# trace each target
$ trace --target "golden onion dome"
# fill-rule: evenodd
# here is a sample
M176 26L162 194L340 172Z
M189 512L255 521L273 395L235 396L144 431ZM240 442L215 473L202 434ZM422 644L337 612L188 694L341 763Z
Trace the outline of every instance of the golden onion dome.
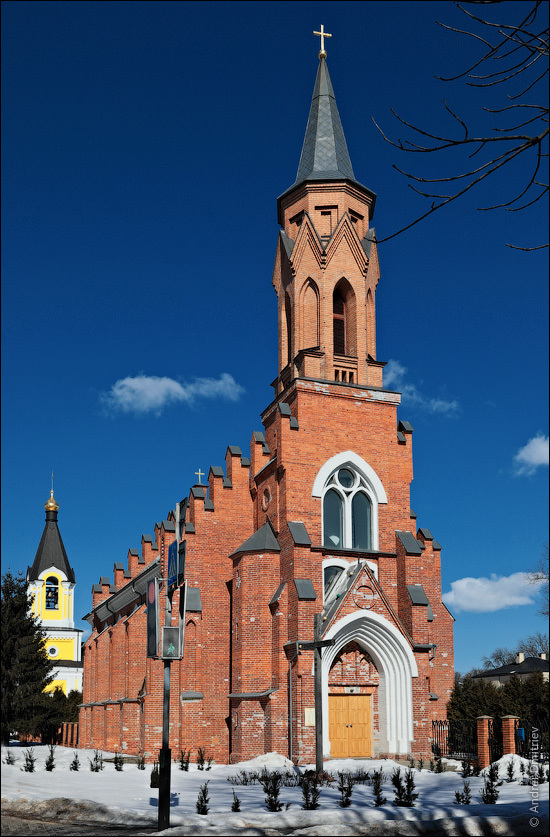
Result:
M50 497L44 506L46 511L58 511L60 505L56 501L54 497L54 492L51 488Z

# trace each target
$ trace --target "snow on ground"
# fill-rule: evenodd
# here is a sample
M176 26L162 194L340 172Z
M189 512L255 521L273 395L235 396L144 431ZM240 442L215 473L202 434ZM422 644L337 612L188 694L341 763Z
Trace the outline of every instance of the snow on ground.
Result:
M322 787L319 809L305 812L300 787L281 787L280 798L285 807L280 813L268 813L261 785L235 785L227 780L243 771L277 770L294 774L297 770L287 758L272 752L254 760L234 765L212 765L211 771L199 771L193 763L188 772L181 771L176 763L172 764L171 783L170 834L228 836L252 834L329 835L434 833L438 834L540 834L548 831L548 783L537 786L521 785L520 763L529 764L518 756L504 756L499 762L499 773L502 780L498 802L493 805L482 805L480 797L484 776L469 778L472 800L469 806L455 804L455 791L464 791L462 773L449 770L441 774L415 769L417 800L414 808L395 807L391 774L398 765L390 760L337 760L325 762L324 769L337 779L337 772L384 769L383 795L388 799L383 807L375 808L372 785L354 785L351 807L343 809L338 804L340 795L336 787ZM157 827L158 807L158 790L150 788L151 765L142 771L128 762L119 773L111 762L104 762L104 771L91 773L89 761L94 757L94 750L79 750L58 746L55 751L55 769L51 772L44 770L49 748L37 744L33 751L37 758L34 773L23 772L25 747L9 747L16 760L13 765L5 764L6 749L2 747L2 812L16 814L33 813L62 820L87 819L134 826L137 830ZM199 789L207 780L210 800L208 816L197 815L195 806ZM513 757L516 777L512 783L507 781L507 765ZM232 813L233 788L241 801L241 813ZM79 757L80 771L68 769L76 753ZM113 753L103 753L104 758L113 758ZM314 765L299 766L302 771Z

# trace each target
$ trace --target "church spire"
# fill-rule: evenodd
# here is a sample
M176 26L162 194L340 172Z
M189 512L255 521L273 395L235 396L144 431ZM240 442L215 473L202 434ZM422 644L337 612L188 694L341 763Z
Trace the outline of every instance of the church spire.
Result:
M334 94L326 61L326 53L323 49L320 53L319 66L316 79L295 185L306 180L338 180L355 178Z
M336 181L346 181L366 193L371 203L370 217L372 218L376 196L372 191L356 180L349 153L326 61L327 53L324 47L324 38L333 37L321 27L321 32L313 32L321 37L321 50L319 54L319 64L299 163L295 182L278 199L278 212L279 222L282 226L281 207L286 198L299 186L306 183L316 183Z
M69 581L74 582L75 578L73 570L70 566L58 526L57 517L59 505L55 499L52 486L49 499L44 505L46 513L46 521L42 536L32 567L29 568L27 577L30 582L39 578L44 571L50 568L59 569Z

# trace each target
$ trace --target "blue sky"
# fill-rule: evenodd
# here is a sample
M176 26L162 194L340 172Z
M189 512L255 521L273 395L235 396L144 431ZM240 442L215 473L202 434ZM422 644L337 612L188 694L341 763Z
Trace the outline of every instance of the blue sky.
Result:
M449 2L52 2L16 2L2 5L2 569L23 570L32 563L42 531L53 469L61 534L77 577L76 614L81 617L91 609L91 585L114 568L188 491L197 470L222 463L228 443L248 451L252 431L261 429L260 414L273 397L270 383L277 374L276 296L270 283L277 235L276 198L294 182L317 68L318 39L311 32L322 24L334 36L327 42L328 64L356 178L378 194L374 223L379 239L392 234L427 209L391 164L434 173L450 168L432 157L410 161L385 142L372 123L373 117L391 138L407 135L389 111L428 128L456 129L444 111L443 98L480 133L488 123L481 105L502 106L500 91L486 96L460 82L444 83L433 76L456 74L477 51L476 41L438 27L436 19L463 28L464 16ZM512 251L505 243L533 246L545 240L548 218L542 202L521 213L476 211L518 189L531 165L519 160L482 194L472 193L379 247L382 277L377 292L377 358L388 361L387 382L404 393L398 416L414 424L414 467L410 505L443 546L443 589L455 614L456 669L467 671L495 648L544 629L532 588L524 588L522 573L537 565L547 540L548 466L547 251ZM526 5L506 1L486 11L516 21ZM450 167L465 168L456 155Z

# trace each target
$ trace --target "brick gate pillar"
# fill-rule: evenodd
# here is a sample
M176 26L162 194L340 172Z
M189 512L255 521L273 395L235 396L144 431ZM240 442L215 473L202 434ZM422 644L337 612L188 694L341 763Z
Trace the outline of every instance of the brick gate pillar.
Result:
M481 769L488 766L490 762L489 735L489 722L493 718L490 716L479 716L477 719L477 731L478 753L478 764Z
M516 723L519 719L518 716L508 715L502 717L503 750L503 754L516 754Z

